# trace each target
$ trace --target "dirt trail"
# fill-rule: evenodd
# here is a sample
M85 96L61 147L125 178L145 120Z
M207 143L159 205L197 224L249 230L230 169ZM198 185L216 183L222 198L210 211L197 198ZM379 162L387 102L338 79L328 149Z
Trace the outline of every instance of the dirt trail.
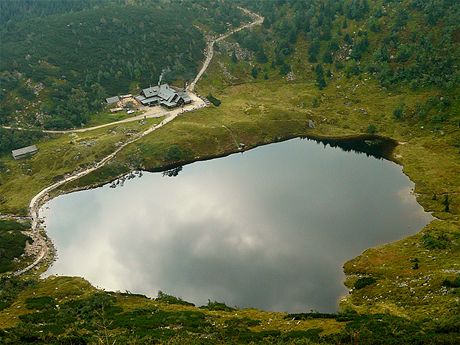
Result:
M158 107L148 109L145 113L132 117L121 120L108 123L96 126L84 128L67 130L40 130L44 133L58 134L77 133L90 131L118 124L121 124L136 121L140 121L144 119L155 118L165 116L169 116L173 115L177 113L187 112L199 109L205 107L206 105L205 101L199 97L194 93L188 91L188 94L192 100L192 103L176 109L170 110ZM26 131L34 131L37 129L31 129L18 127L2 126L2 128L7 129L12 129Z
M219 41L221 41L233 34L247 28L262 24L264 19L263 17L244 8L237 7L246 14L250 16L253 20L252 22L239 27L224 34L208 42L205 55L206 57L202 67L194 79L187 88L187 91L193 92L196 84L202 76L208 67L213 57L214 51L214 44Z
M206 70L212 60L214 43L223 40L232 34L241 30L261 24L264 20L261 16L241 7L237 7L242 11L251 17L253 21L216 38L208 42L206 57L202 67L193 81L189 86L187 90L193 101L190 105L170 111L164 110L166 117L158 124L152 126L143 132L132 138L120 146L112 153L85 170L73 174L47 187L34 196L29 204L30 218L32 220L31 235L34 241L34 247L40 250L35 259L31 264L24 268L13 273L16 276L26 273L41 263L43 259L49 257L51 248L45 235L41 233L42 228L40 226L39 209L49 198L49 193L68 182L76 180L102 167L124 148L129 145L167 124L183 113L205 107L206 103L192 92L196 84ZM141 120L145 118L158 117L158 111L152 110L152 111L135 117L98 126L74 130L64 131L42 131L49 133L62 133L83 132L105 127L115 124Z
M39 210L41 206L49 197L49 193L59 187L68 182L76 180L98 169L103 166L125 147L158 129L170 122L182 113L178 111L170 115L158 124L155 125L121 145L112 153L93 165L93 166L87 169L71 175L47 187L34 196L29 205L30 215L32 220L31 231L32 232L31 236L34 241L34 247L42 248L33 263L22 269L14 272L14 275L19 275L28 271L40 263L43 258L47 256L49 249L46 238L40 234L40 225Z

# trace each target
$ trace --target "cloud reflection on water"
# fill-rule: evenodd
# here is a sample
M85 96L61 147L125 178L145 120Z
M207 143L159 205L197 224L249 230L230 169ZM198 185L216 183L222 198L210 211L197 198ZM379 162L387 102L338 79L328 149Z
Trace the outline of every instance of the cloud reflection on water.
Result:
M146 174L140 179L131 180L122 188L111 189L107 186L93 190L70 194L51 201L49 210L44 210L48 231L58 250L58 259L47 273L83 276L95 285L108 289L144 293L153 296L160 290L202 305L209 299L243 307L255 306L271 310L302 311L313 309L324 311L335 311L338 297L344 293L342 266L344 262L371 246L400 238L421 228L430 218L415 201L409 190L413 185L402 173L401 168L393 163L323 146L309 141L292 140L287 142L266 146L238 155L189 165L176 177L170 178L157 174Z

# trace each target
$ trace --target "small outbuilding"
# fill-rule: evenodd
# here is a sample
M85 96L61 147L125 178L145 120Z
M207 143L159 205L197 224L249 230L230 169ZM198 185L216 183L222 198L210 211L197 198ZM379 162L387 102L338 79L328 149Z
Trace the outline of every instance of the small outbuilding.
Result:
M118 96L115 96L107 98L106 99L107 104L110 104L108 105L116 103L120 101L120 97Z
M115 113L123 110L123 108L119 107L115 108L110 109L111 114L112 113Z
M18 149L12 151L12 155L15 160L28 157L38 152L38 148L34 145L30 145L32 146L29 146Z

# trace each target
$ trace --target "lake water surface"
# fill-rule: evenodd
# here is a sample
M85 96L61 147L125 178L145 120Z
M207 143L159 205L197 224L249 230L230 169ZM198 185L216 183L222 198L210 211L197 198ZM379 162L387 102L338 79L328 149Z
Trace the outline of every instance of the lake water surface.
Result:
M57 260L46 274L82 276L95 285L110 290L128 291L156 296L158 289L199 305L206 304L208 299L222 301L231 306L250 307L293 312L316 310L326 312L336 311L338 299L348 292L343 284L342 264L370 247L405 237L420 230L431 218L416 201L411 192L413 184L402 172L402 168L392 162L324 146L313 141L296 139L261 147L244 153L188 165L175 177L164 176L160 173L145 173L143 177L127 181L122 188L103 187L62 196L47 203L40 214L46 218L47 232L57 248Z

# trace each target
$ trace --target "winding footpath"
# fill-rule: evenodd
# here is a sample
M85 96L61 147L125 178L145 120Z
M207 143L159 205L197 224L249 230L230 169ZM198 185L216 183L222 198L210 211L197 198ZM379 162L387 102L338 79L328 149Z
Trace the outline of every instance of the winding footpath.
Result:
M41 248L40 252L32 263L26 267L20 270L13 272L15 276L23 274L36 266L48 255L50 249L46 239L40 232L40 225L39 210L42 204L49 199L49 193L52 191L68 182L74 181L98 169L103 166L125 147L158 129L175 119L182 112L176 112L166 118L158 124L151 127L150 128L121 145L112 153L93 165L92 167L71 175L47 187L34 196L29 205L31 221L31 236L34 241L34 245Z
M187 112L199 109L206 106L206 102L193 92L188 92L189 95L192 101L191 104L185 105L183 107L171 110L164 109L159 106L147 109L145 113L125 119L91 127L81 128L77 129L63 130L39 130L44 133L55 134L59 134L78 133L90 131L114 125L144 120L145 119L156 118L166 116L168 117L177 113ZM6 126L1 126L1 128L14 130L27 131L35 131L38 129Z
M82 171L73 174L47 187L34 196L29 204L29 208L31 223L31 236L34 241L34 247L41 249L33 262L23 269L15 271L13 275L18 276L23 274L38 266L44 259L51 256L51 245L45 235L41 231L39 212L41 207L50 197L50 192L69 182L76 180L104 166L124 148L167 124L173 120L182 113L205 107L207 104L193 92L195 86L208 67L212 59L214 52L214 44L241 30L262 24L263 17L244 8L237 7L242 11L253 19L252 23L245 24L214 39L208 41L205 55L206 57L202 67L192 82L187 89L193 101L191 105L165 112L166 117L160 123L155 125L140 133L121 145L112 153L90 167ZM49 133L61 133L84 132L126 122L137 121L147 118L158 117L158 113L152 111L135 117L98 126L87 128L65 131L42 131Z
M206 57L202 67L194 79L187 88L187 91L193 92L197 82L198 82L208 67L213 57L214 51L214 44L227 38L231 35L244 29L253 27L257 25L262 25L264 18L261 16L246 9L242 7L238 7L240 10L252 18L253 20L252 22L239 27L224 34L208 42L205 55Z

